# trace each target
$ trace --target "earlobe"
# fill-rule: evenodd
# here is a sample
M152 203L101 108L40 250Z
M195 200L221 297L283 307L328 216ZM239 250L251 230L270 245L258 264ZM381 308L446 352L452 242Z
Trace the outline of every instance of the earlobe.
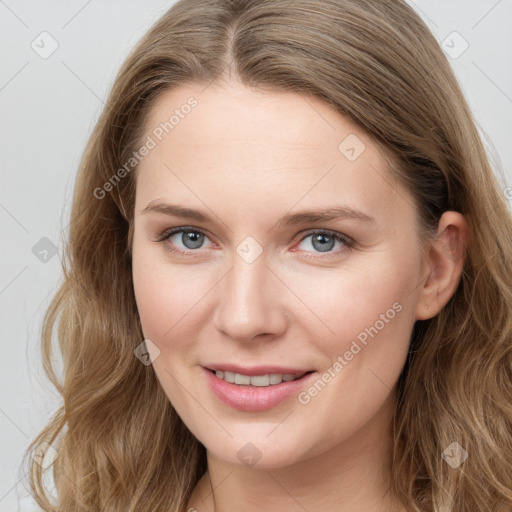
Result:
M416 314L416 320L425 320L436 316L442 308L446 305L457 289L461 277L469 235L467 222L462 214L452 211L443 212L439 222L437 236L430 244L425 263L429 271L419 295Z

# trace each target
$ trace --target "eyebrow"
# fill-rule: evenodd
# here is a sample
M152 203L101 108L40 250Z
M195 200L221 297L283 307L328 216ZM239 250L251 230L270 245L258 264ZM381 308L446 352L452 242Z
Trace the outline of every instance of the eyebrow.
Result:
M336 206L322 209L303 210L295 212L289 212L279 218L274 227L279 227L304 223L315 223L339 219L350 219L362 221L370 223L375 222L375 218L357 209L347 206ZM209 223L214 223L214 218L205 212L177 205L162 203L157 200L153 200L140 213L141 215L146 214L151 212L191 219L198 222Z

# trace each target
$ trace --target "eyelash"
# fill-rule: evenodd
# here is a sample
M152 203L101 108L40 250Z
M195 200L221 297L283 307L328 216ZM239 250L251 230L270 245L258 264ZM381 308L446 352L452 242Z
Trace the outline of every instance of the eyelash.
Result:
M308 258L319 259L317 258L324 259L340 255L342 253L353 250L355 245L355 241L344 234L329 230L323 229L317 229L306 232L299 240L299 244L312 235L323 234L336 239L338 241L343 243L346 246L340 250L333 252L327 250L325 253L319 252L313 254L325 254L328 256L308 256ZM191 232L201 234L208 238L208 235L200 229L186 226L168 229L161 233L155 242L165 243L174 235L181 232ZM191 250L185 251L177 248L169 244L166 244L166 249L174 253L185 256L188 255L199 256L197 253L201 250Z

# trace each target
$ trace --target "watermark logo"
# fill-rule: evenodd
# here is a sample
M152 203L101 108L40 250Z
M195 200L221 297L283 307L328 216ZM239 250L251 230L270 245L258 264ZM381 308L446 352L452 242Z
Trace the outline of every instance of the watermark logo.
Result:
M251 468L260 460L262 456L262 452L251 442L247 442L237 453L238 459L247 467Z
M38 464L44 469L46 469L54 463L58 456L58 452L48 443L45 441L38 445L33 451L31 455L33 460Z
M42 263L46 263L51 260L58 250L56 245L47 237L42 237L32 248L32 252Z
M452 59L456 59L460 57L468 48L469 44L458 31L453 31L443 40L441 45L446 54L450 56Z
M461 445L456 442L452 442L442 453L442 457L451 467L455 469L459 467L467 458L468 454Z
M134 355L145 365L148 366L154 362L160 355L160 350L156 344L149 339L144 339L136 348L134 351Z
M339 144L338 149L349 161L353 162L365 151L366 147L362 140L354 134L350 134Z
M56 39L47 32L43 30L31 43L31 48L43 59L47 59L58 49L59 45Z
M236 251L237 253L246 263L251 264L262 254L263 250L261 246L252 236L248 236L237 246Z

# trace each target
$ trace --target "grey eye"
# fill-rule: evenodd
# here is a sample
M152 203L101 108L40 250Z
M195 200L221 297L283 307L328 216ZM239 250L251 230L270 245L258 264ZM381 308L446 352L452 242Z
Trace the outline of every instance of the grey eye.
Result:
M335 240L333 236L322 234L313 234L312 237L312 246L320 252L325 252L331 250L334 246Z
M201 233L193 231L182 231L180 240L186 249L196 249L201 247L204 241L205 236ZM177 233L173 236L181 234Z

